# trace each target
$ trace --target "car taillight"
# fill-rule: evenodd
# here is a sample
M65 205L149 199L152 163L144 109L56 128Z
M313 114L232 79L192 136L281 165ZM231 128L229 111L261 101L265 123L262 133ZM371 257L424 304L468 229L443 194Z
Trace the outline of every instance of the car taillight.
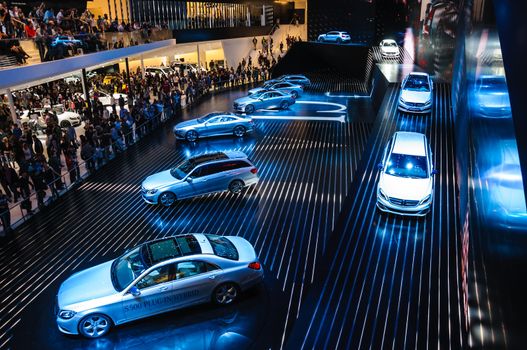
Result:
M253 262L248 265L249 268L255 270L259 270L261 269L261 265L260 263L256 261L257 262Z
M252 168L250 171L251 173L256 174L257 172L257 168Z

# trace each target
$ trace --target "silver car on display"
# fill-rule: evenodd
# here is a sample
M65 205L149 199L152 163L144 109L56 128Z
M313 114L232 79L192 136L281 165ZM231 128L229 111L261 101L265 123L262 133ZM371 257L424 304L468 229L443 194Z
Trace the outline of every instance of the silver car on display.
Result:
M229 112L213 112L202 117L191 120L178 123L173 130L177 139L185 139L190 142L196 141L199 138L212 136L229 135L233 135L238 137L242 137L248 133L253 132L254 128L254 122L251 117L235 115L235 114Z
M266 84L261 87L250 89L248 92L249 96L258 93L269 90L275 90L283 92L290 95L295 99L302 95L303 91L303 87L298 84L294 84L288 81L283 81L275 83Z
M263 270L252 245L246 240L240 237L203 234L187 234L164 238L144 243L129 250L118 258L76 273L63 282L57 295L56 320L59 330L66 334L80 334L89 338L96 338L107 334L111 327L157 314L197 304L211 302L222 305L231 304L239 297L240 293L261 282L263 278Z
M399 48L396 41L392 39L386 39L381 41L380 46L379 44L381 54L383 58L397 58L401 55L400 54Z
M202 154L189 159L171 169L163 171L147 177L143 182L141 188L142 197L148 204L160 204L164 206L170 206L177 200L206 194L228 190L234 194L238 194L246 187L257 184L259 180L257 173L257 169L243 152L235 151Z
M378 165L380 173L377 191L377 207L384 212L402 215L415 216L425 216L429 211L433 200L434 184L434 175L438 173L433 167L431 150L425 135L420 133L410 132L396 132L385 148L382 162Z
M306 76L302 75L283 75L279 77L274 79L268 80L264 82L264 85L268 85L275 84L281 82L289 82L296 85L299 85L304 88L305 87L311 84L311 81Z
M402 83L398 106L398 109L405 112L416 113L430 113L432 109L433 99L433 83L431 78L428 73L412 72L406 76Z
M352 41L350 36L347 32L341 31L332 31L325 34L322 34L318 36L318 41L323 42L333 42L337 43L348 42Z
M263 91L259 93L255 93L249 96L236 99L233 105L235 112L242 113L251 114L255 111L261 109L287 109L295 103L295 99L289 94L274 90L270 90L268 91Z

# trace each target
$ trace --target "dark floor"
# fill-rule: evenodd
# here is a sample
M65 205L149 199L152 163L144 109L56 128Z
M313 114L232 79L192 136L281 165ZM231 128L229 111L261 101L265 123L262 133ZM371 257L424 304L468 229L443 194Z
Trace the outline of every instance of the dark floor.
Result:
M327 242L336 224L373 125L372 107L362 100L348 102L323 96L306 95L297 104L290 108L299 113L262 111L256 123L257 133L243 139L221 138L204 140L194 145L176 142L171 131L171 123L133 147L76 189L19 229L15 239L0 248L0 348L27 349L57 349L232 348L279 348L286 340L286 330L291 329L303 305L302 301L307 289L315 279L315 271L327 262L321 258L327 255ZM184 232L205 232L244 236L254 245L265 268L266 282L247 295L239 304L223 309L214 308L208 305L186 309L125 325L100 340L85 340L61 335L56 328L52 313L54 298L60 283L72 273L118 256L127 248L147 240ZM183 201L168 209L147 205L140 199L139 184L148 175L166 168L194 154L214 150L243 150L258 166L261 181L258 186L247 190L241 197L221 193ZM236 91L216 95L185 113L185 118L213 110L229 109L233 99L244 91ZM340 109L333 104L348 106L344 120L337 120L340 113L328 112L328 105ZM302 120L275 119L292 114L303 116Z
M388 91L358 168L356 179L344 204L341 214L322 258L326 263L318 266L315 282L305 298L304 305L287 344L289 349L364 349L423 349L427 348L459 349L466 345L463 316L459 266L460 252L460 241L457 235L456 198L454 173L452 116L450 108L450 86L445 84L436 84L434 109L431 116L412 116L397 111L398 86L392 86ZM398 130L423 132L427 134L434 154L435 164L440 173L436 179L435 197L431 213L424 219L410 219L378 214L375 204L376 188L378 171L376 165L382 157L383 148L389 137Z

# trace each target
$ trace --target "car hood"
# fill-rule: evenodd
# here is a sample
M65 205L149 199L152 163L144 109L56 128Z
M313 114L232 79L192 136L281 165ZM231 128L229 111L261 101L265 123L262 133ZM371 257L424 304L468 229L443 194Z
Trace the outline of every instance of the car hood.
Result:
M252 103L259 101L258 99L253 98L249 96L247 96L245 97L239 98L235 100L235 103L241 104L245 104Z
M432 186L433 180L431 177L423 179L416 179L393 176L382 172L379 182L379 188L389 197L407 200L421 200L423 199L432 192Z
M189 127L195 126L201 124L199 123L198 123L197 119L193 119L193 120L184 121L177 124L176 123L175 129L183 129Z
M160 172L147 177L142 183L142 187L148 190L153 189L159 188L174 184L179 181L170 174L170 170L167 170Z
M112 261L111 261L92 267L74 274L64 281L59 290L58 297L59 307L64 308L74 304L107 296L117 293L111 281L111 269Z
M127 95L125 94L118 93L114 93L113 95L114 99L118 100L121 96L122 96L125 101L127 100Z
M402 98L407 102L420 103L424 103L430 100L431 98L431 92L429 91L420 91L402 90L401 95Z
M261 87L257 87L259 88L254 88L249 90L248 92L249 94L253 94L259 92L266 90L265 89Z
M57 116L60 118L80 118L80 115L74 112L66 111L65 112Z

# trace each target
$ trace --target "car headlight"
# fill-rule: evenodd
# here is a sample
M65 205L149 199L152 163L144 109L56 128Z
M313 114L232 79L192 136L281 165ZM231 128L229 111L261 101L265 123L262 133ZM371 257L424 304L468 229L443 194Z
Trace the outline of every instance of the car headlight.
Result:
M406 101L401 95L400 100L400 102L405 103L406 103Z
M430 194L428 195L423 199L420 201L420 204L423 204L429 201L430 201L432 195Z
M428 106L432 104L432 100L431 99L425 102L425 106Z
M75 311L67 310L60 310L58 316L63 319L70 319L74 317L76 313Z
M154 194L159 190L157 189L149 189L151 190L147 190L147 194L153 195Z

